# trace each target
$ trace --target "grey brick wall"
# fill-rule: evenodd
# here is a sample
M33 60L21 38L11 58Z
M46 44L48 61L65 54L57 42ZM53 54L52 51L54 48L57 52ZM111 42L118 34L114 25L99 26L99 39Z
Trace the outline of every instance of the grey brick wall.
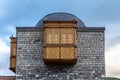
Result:
M104 57L104 32L77 32L77 48L78 46L77 51L77 60L78 60L76 65L76 69L78 69L79 77L80 80L104 80L105 74L105 64L104 60L105 62Z
M34 29L30 30L29 29L27 30L18 30L17 33L17 55L16 74L16 80L104 80L105 75L105 71L104 54L104 32L98 31L99 32L93 31L95 32L87 31L88 32L81 31L83 32L79 31L77 33L77 62L76 64L72 66L68 65L45 65L43 62L43 47L44 49L43 40L44 42L43 32L42 30L38 30Z
M17 34L17 58L16 73L16 80L38 80L38 75L40 75L40 72L43 67L44 63L43 65L43 59L42 61L43 57L43 31L35 30L21 30L23 31L18 31Z

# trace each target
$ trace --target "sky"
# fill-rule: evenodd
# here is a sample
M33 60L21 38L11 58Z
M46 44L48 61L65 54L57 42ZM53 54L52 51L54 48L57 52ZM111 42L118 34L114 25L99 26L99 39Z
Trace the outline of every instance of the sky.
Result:
M86 26L91 27L105 27L105 60L106 72L106 76L112 77L116 77L120 78L120 35L120 0L0 0L0 43L0 76L11 75L15 75L11 70L10 72L9 67L10 49L10 39L9 37L13 34L15 37L16 35L16 26L23 26L21 27L28 26L35 26L39 20L49 13L60 12L65 12L73 14L82 20Z

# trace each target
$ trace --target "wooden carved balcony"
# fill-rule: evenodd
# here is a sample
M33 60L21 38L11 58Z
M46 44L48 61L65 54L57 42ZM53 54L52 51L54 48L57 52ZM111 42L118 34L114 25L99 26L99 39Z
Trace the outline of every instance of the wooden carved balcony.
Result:
M16 37L10 37L11 41L11 45L10 56L10 68L9 69L15 73L16 71Z
M45 25L44 30L44 37L45 35L44 40L44 62L47 64L75 64L77 60L76 57L76 45L75 47L76 41L76 22L55 22L51 21L53 22L48 21L50 22L45 22L44 25Z
M77 59L76 58L76 49L73 47L47 47L45 48L45 52L46 54L44 56L44 60L46 64L75 64Z

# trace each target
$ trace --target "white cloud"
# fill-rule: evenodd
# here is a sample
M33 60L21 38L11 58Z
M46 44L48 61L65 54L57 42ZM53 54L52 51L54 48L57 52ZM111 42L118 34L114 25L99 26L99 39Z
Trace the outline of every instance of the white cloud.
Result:
M118 45L115 45L106 50L105 54L106 58L105 56L106 60L106 75L110 77L112 76L113 77L119 77L120 79L120 44L116 44Z
M111 24L113 23L109 24L111 23L108 24L108 23L104 26L106 26L105 35L105 39L106 49L108 49L113 46L119 44L120 44L120 27L119 26L120 24L118 23L114 24L116 23Z
M9 60L8 62L10 53L10 48L0 37L0 76L3 75L1 76L10 75L15 75L10 71L8 65L9 67Z
M105 37L112 38L113 38L119 35L120 35L120 31L119 33L120 27L119 28L120 24L118 23L111 23L113 24L108 23L104 26L106 26L106 30L107 36ZM112 35L109 35L110 34Z
M8 58L9 57L10 49L8 45L5 45L7 44L0 39L0 64L1 64L5 63L3 64L7 63L5 62ZM2 65L1 67L0 65L0 68L4 67L6 65Z
M114 23L110 23L108 24L107 22L106 27L106 32L105 30L106 34L106 37L105 35L106 41L106 49L105 53L106 67L106 76L113 77L119 77L120 79L120 67L119 69L120 63L120 31L119 33L120 27L118 27L120 24L118 23L116 23L112 24Z
M16 75L11 71L10 71L8 66L6 66L0 70L0 76L9 76Z
M0 55L8 54L10 51L10 49L8 45L5 45L7 44L0 39Z

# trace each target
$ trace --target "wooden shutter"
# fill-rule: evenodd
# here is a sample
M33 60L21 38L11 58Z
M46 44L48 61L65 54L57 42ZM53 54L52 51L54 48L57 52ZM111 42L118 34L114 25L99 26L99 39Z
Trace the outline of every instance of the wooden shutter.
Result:
M47 23L44 25L47 25L47 27L45 27L44 32L44 36L45 34L44 39L45 39L44 42L45 42L44 45L45 43L44 52L44 59L45 63L68 63L68 62L71 63L71 64L76 62L76 47L74 46L76 43L76 29L72 24L71 26L69 25L65 26L65 22L64 25L57 24L55 28L55 24L54 26L52 26L55 23L52 23L52 25L49 24L48 26ZM72 26L74 27L71 27Z

